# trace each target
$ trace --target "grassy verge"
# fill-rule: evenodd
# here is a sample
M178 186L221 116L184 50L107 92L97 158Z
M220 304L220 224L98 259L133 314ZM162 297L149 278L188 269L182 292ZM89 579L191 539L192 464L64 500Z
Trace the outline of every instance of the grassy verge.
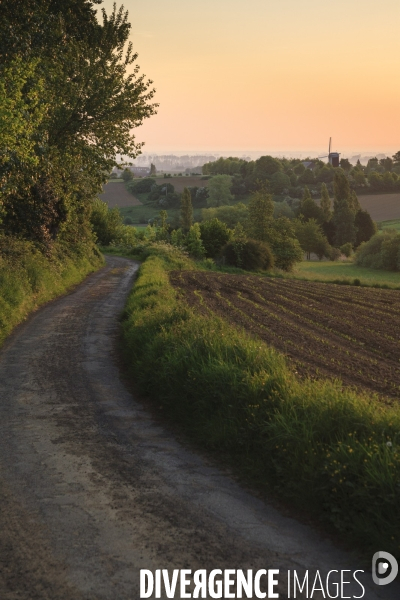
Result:
M360 395L341 387L340 382L300 381L290 372L282 356L262 343L210 314L207 318L194 312L178 298L168 279L168 270L177 266L175 257L165 252L163 256L150 256L143 264L126 306L122 325L124 350L127 363L141 391L162 405L165 414L183 426L194 439L209 448L222 452L252 480L296 506L307 510L340 531L345 540L370 552L381 547L399 557L400 511L400 412L398 408L384 407L375 398ZM187 259L180 259L179 268L195 268Z
M105 260L96 249L83 252L71 252L67 255L61 248L54 252L51 258L47 258L35 249L33 245L27 242L20 242L4 237L0 242L0 345L17 324L21 322L33 311L41 305L63 293L83 280L86 275L100 267Z
M358 284L370 287L386 287L400 289L400 274L396 272L385 271L356 266L353 262L309 261L304 261L296 266L293 276L297 278L303 278L308 280L329 282L354 284L354 279L360 280Z

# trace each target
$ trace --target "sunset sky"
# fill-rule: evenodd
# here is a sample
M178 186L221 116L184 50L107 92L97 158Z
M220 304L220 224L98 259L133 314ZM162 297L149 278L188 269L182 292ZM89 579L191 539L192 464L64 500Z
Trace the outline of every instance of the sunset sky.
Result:
M259 151L271 152L307 150L323 151L327 149L329 137L333 137L333 150L342 152L367 151L392 153L400 149L400 3L396 0L337 0L330 2L323 0L202 0L198 2L183 0L124 1L132 27L131 38L142 72L152 79L157 92L155 99L160 105L158 113L135 132L139 141L146 141L145 152L180 151ZM112 8L112 0L106 0L103 5L108 13Z

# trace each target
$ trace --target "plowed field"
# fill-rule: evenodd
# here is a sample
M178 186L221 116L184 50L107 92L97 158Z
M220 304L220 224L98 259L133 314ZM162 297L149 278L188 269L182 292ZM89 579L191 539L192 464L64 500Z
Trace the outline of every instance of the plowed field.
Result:
M171 272L170 278L173 285L179 289L188 303L202 312L211 311L257 336L287 356L290 364L299 375L314 378L340 378L344 384L378 393L382 397L400 398L400 293L396 291L335 285L322 283L203 272Z

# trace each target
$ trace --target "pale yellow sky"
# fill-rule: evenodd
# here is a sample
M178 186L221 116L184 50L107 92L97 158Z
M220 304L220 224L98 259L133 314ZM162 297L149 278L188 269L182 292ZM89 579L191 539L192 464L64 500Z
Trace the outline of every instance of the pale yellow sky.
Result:
M337 151L395 151L400 149L400 3L395 0L335 0L331 2L324 0L203 0L199 2L150 0L139 2L124 0L132 27L131 38L142 72L152 79L157 90L156 100L160 105L158 113L135 132L138 140L146 142L144 151L203 150L325 150L331 135ZM113 2L107 0L102 5L110 12Z

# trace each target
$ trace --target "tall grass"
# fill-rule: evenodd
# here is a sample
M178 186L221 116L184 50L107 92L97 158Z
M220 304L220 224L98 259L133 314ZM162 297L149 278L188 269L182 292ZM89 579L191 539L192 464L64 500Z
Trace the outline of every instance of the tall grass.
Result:
M376 398L361 395L342 387L340 382L300 381L288 368L283 357L263 343L217 318L198 315L180 300L168 280L168 269L173 267L173 260L151 255L142 266L136 283L127 302L123 323L124 353L131 370L142 391L155 400L173 420L182 424L193 438L208 447L223 452L253 480L299 507L304 507L341 532L345 539L371 552L380 547L400 557L400 409L382 405Z
M55 248L51 256L47 257L37 250L33 244L13 239L9 237L2 237L0 241L0 345L14 327L25 319L27 315L41 305L66 291L81 281L89 273L100 267L104 261L103 257L94 247L83 250L69 251L61 247Z

